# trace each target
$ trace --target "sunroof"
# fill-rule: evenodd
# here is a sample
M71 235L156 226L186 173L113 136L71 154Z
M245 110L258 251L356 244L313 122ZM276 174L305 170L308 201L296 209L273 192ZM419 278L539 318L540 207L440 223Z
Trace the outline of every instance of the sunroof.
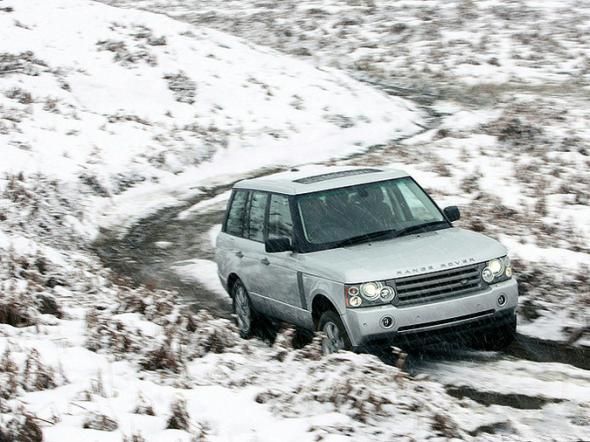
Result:
M334 172L324 174L301 178L293 181L293 182L303 184L311 184L327 180L345 177L377 172L381 172L383 170L372 168L366 168L364 169L358 169Z

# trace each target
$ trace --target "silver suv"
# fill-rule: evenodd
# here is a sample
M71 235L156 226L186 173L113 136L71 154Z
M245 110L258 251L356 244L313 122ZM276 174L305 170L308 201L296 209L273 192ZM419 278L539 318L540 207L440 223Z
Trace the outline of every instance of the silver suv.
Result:
M398 170L369 168L326 168L314 172L294 170L271 176L241 181L235 184L221 231L217 239L216 258L220 280L232 298L234 311L242 338L250 336L260 318L264 316L288 322L309 331L323 330L323 349L327 353L343 349L359 349L376 342L388 343L437 336L444 332L457 333L477 338L473 342L484 349L501 349L511 342L515 333L518 292L506 248L496 241L481 234L452 226L460 216L458 208L453 206L441 210L423 189L405 172Z

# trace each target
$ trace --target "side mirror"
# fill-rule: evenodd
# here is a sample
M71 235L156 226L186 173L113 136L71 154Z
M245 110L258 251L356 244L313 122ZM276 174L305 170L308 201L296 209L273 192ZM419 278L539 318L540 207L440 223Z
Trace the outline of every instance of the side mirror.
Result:
M265 251L268 253L276 253L280 252L291 251L292 249L291 243L291 239L287 237L277 237L279 238L267 239L265 243Z
M458 207L456 206L451 206L444 208L443 212L449 221L452 222L456 221L460 219L460 212Z

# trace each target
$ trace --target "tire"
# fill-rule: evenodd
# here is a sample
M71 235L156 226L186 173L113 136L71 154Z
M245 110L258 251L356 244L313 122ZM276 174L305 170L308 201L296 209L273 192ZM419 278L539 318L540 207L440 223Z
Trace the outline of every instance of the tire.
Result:
M338 314L332 310L328 310L322 314L318 323L318 331L322 331L324 334L322 341L322 351L324 355L330 354L338 351L347 350L351 350L351 343L345 328Z
M245 287L239 279L232 285L232 297L233 313L234 313L240 336L245 339L251 338L256 326L257 316L255 311L252 306L249 296Z
M470 346L478 350L491 351L499 351L504 349L510 345L514 341L516 334L516 315L508 322L500 325L490 330L485 331L481 336L475 338Z

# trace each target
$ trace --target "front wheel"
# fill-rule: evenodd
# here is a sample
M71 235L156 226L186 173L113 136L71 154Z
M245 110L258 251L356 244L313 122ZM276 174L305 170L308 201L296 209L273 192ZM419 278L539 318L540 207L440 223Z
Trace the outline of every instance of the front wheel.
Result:
M233 308L240 336L245 339L252 337L256 319L256 315L251 303L249 296L246 289L241 281L237 280L232 288Z
M345 328L338 314L333 311L326 311L321 316L318 325L318 330L323 332L324 334L322 341L322 351L324 355L334 353L343 350L351 350L351 344Z

